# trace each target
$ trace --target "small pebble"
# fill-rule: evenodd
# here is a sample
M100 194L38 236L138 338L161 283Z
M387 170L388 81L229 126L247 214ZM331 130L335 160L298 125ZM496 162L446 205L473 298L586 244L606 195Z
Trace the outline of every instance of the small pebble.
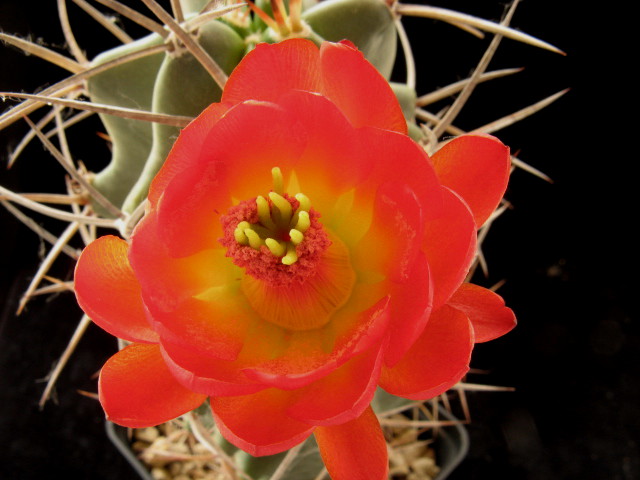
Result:
M144 441L150 443L154 442L158 438L160 434L157 428L153 427L138 429L134 430L134 435L137 440Z
M151 471L151 475L154 479L155 480L169 480L171 479L171 475L163 468L158 467L154 467Z
M438 473L439 468L435 464L434 460L429 457L421 457L412 462L411 466L414 472L420 475L426 476L424 475L432 476Z

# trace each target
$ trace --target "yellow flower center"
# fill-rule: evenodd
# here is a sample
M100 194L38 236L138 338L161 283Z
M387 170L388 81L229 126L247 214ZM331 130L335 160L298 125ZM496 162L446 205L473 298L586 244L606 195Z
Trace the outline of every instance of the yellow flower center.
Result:
M283 265L292 265L299 259L295 248L304 241L304 234L309 228L311 224L309 213L310 207L310 200L306 195L299 193L294 196L298 203L298 207L294 211L291 202L285 197L282 173L278 167L274 167L272 171L273 189L268 195L268 199L262 196L256 197L256 206L259 222L252 224L245 220L239 222L234 231L234 237L237 243L244 246L248 246L259 251L264 244L274 256L279 257Z
M276 167L272 169L273 189L266 195L243 201L232 207L221 219L225 235L220 241L227 249L227 256L231 257L236 265L244 268L247 273L257 279L268 282L272 285L287 285L294 281L301 282L314 273L320 257L332 243L319 220L320 214L311 208L310 199L300 192L293 197L284 192L282 172Z
M351 265L348 248L339 239L327 232L319 221L320 214L312 208L309 198L301 193L291 196L284 191L284 182L280 169L276 167L272 169L273 189L266 195L243 201L232 207L221 218L224 234L220 241L227 249L226 254L237 265L243 268L247 274L242 278L242 291L255 312L266 321L294 331L315 329L327 324L350 297L356 277Z

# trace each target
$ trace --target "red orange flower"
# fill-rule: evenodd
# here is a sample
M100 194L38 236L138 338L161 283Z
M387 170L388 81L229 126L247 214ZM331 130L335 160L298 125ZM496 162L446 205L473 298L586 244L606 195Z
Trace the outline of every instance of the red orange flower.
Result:
M516 319L497 294L463 282L475 254L477 229L500 203L509 174L509 150L493 137L472 134L455 139L429 159L421 147L409 139L400 107L387 83L351 44L324 43L320 49L307 40L291 40L273 45L260 45L245 57L228 80L221 102L210 106L182 132L150 190L148 210L129 242L108 235L86 247L76 269L75 288L80 307L103 329L132 343L107 361L100 375L99 397L110 420L131 427L155 425L192 410L208 397L219 429L228 440L255 456L285 451L314 433L327 468L334 479L382 479L387 473L386 447L378 422L369 405L378 384L390 393L413 399L433 398L455 384L467 372L473 343L498 337L512 328Z

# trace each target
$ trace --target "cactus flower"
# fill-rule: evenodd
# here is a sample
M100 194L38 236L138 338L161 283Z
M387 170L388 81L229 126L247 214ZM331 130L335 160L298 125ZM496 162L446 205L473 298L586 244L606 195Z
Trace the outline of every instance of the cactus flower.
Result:
M446 391L467 373L473 344L497 337L512 329L516 318L496 293L464 282L476 251L477 229L497 207L506 188L509 171L509 149L492 136L468 135L452 140L431 158L406 135L407 127L399 105L386 81L349 42L315 44L294 38L278 44L260 45L243 59L228 80L221 101L210 106L183 131L150 188L147 211L128 242L113 236L101 237L85 249L76 267L75 288L80 307L103 329L131 343L105 363L99 379L99 398L110 421L135 428L165 422L199 406L208 397L219 430L231 442L256 457L288 450L314 433L329 474L335 479L383 479L388 474L385 440L370 403L377 385L395 395L413 399L427 399Z

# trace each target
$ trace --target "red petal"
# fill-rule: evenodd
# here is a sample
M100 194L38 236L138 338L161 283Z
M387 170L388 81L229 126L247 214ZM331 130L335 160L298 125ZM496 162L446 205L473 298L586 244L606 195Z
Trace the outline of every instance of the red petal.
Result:
M231 105L219 103L214 103L208 107L181 132L162 167L151 183L148 197L151 207L155 208L168 183L178 174L188 169L190 164L200 156L203 143L210 131L220 118L224 115Z
M277 105L250 101L236 106L228 111L225 116L216 123L205 140L200 157L194 160L187 171L175 176L167 186L158 207L158 233L173 257L184 257L205 249L219 247L218 239L223 236L220 218L234 202L233 198L240 200L254 198L259 194L267 194L272 185L271 169L277 165L284 171L289 171L298 160L306 142L305 132L297 129L293 117Z
M267 387L249 379L242 371L239 362L222 360L198 354L191 349L182 347L170 342L162 341L162 354L169 369L174 376L182 385L191 390L211 396L233 396L244 395L257 392Z
M356 277L350 262L349 251L341 241L333 235L328 235L331 243L318 260L315 271L303 281L282 285L274 285L246 274L241 281L242 291L247 302L259 316L287 330L298 331L316 330L328 324L336 312L350 300Z
M99 382L99 397L108 419L117 424L134 428L139 428L157 425L173 419L196 408L206 399L205 395L197 394L181 386L171 374L164 363L158 345L147 345L134 343L117 353L109 359L101 370Z
M192 350L200 354L223 360L234 360L242 349L247 332L251 324L258 320L256 314L249 307L241 294L232 290L235 285L215 288L209 295L202 298L191 298L180 304L175 310L168 312L153 309L149 306L149 313L155 324L155 328L162 339Z
M411 189L421 207L426 219L439 215L442 202L442 194L440 190L440 183L424 149L405 135L401 135L393 132L370 128L362 129L362 137L367 141L361 147L362 153L376 166L370 177L371 184L376 190L379 185L388 182L398 185L406 185Z
M211 405L213 416L220 431L227 440L253 456L272 455L286 450L302 442L311 434L313 427L288 417L285 412L295 397L293 393L275 389L268 389L254 394L232 397L221 397L211 398Z
M166 187L156 210L159 237L164 244L169 255L176 258L189 256L204 250L219 248L218 239L224 235L219 217L232 205L226 185L222 181L222 176L213 164L208 168L201 168L195 158L189 169L174 177Z
M258 44L255 49L246 55L232 73L226 83L222 97L223 102L237 103L250 99L270 101L277 101L280 96L293 90L300 90L312 92L320 92L319 65L319 50L311 41L302 39L291 39L275 44Z
M139 284L129 264L127 257L128 244L122 239L112 236L105 236L99 238L86 247L78 261L75 272L75 293L80 306L94 322L111 334L132 342L153 343L158 341L158 337L149 324L144 313Z
M499 204L503 196L507 186L510 169L510 157L509 148L493 137L485 135L464 135L451 141L433 155L432 160L440 181L446 186L461 195L473 212L476 223L478 227L484 223Z
M414 263L406 284L392 284L390 312L391 322L390 331L391 339L385 355L385 365L392 366L397 363L423 332L431 312L433 287L428 263L424 254L420 252Z
M288 390L300 388L322 378L359 353L367 350L381 341L387 331L389 298L385 297L379 300L371 307L363 311L354 311L348 305L337 313L329 325L322 329L299 332L291 332L288 341L288 347L283 354L272 360L266 360L252 368L244 370L248 377L268 385ZM356 309L362 297L362 301L369 301L370 292L356 288L352 295ZM254 337L254 344L245 343L245 350L250 351L254 349L255 342L262 339Z
M131 245L129 249L129 259L142 289L144 301L155 310L160 309L170 311L182 302L211 288L223 285L235 279L237 272L230 259L226 257L224 249L208 250L202 251L192 256L181 258L171 258L158 233L156 212L149 212L137 226L131 238Z
M444 392L460 380L468 370L473 343L473 328L465 314L446 305L432 314L422 334L399 363L392 368L383 368L380 382L380 386L390 393L399 396L412 399L429 399Z
M444 304L457 289L466 276L476 252L477 233L475 223L469 208L459 196L444 186L442 190L444 203L440 218L427 222L425 228L423 248L429 263L434 290L433 297L433 309L437 309Z
M252 322L243 341L237 344L243 348L236 360L220 360L221 352L215 349L216 342L220 342L220 334L215 338L200 340L198 331L192 338L186 333L179 337L171 331L165 331L162 325L158 326L169 367L183 384L197 391L218 395L238 395L255 392L266 386L274 386L289 390L301 388L327 375L359 353L379 345L386 330L386 311L387 299L383 299L380 304L359 316L355 314L340 316L336 324L329 328L303 332L291 332L261 320ZM230 321L221 323L228 328L234 323ZM203 348L205 340L210 343L211 348ZM212 313L211 320L219 321L217 316ZM362 293L358 293L356 297L363 297ZM205 330L213 328L205 325ZM177 327L182 328L179 321Z
M329 375L297 391L298 401L287 410L287 414L294 418L313 425L335 425L358 418L369 405L374 396L379 377L383 354L386 346L386 341L378 348L374 348L353 358Z
M442 197L441 187L425 150L408 137L394 132L368 127L355 130L359 143L359 149L357 153L362 163L372 165L373 169L360 185L356 185L351 198L346 195L334 199L333 206L337 213L329 215L331 229L356 253L358 244L371 228L373 221L373 207L380 186L387 184L378 196L378 202L389 196L395 204L409 205L404 213L409 224L415 224L418 209L424 221L441 215ZM387 209L387 214L376 221L383 224L376 227L379 231L384 230L386 220L394 222L391 209ZM392 241L385 242L384 251L389 252L396 249ZM361 263L359 270L366 271L371 269ZM403 265L413 255L409 253L402 261ZM376 258L383 249L379 249L374 254ZM412 243L402 240L402 244L406 246ZM393 187L402 190L394 194ZM395 273L402 276L402 269Z
M422 215L422 208L414 191L407 185L390 181L381 184L376 193L371 227L353 251L354 268L363 271L369 271L381 273L394 282L403 283L407 281L422 240L424 223Z
M376 415L369 406L359 418L340 425L316 428L314 433L323 460L332 480L382 480L387 478L388 472L388 459L386 443Z
M314 208L322 213L322 223L325 224L335 204L336 197L352 189L362 182L373 168L373 163L360 153L363 140L358 130L354 129L342 112L327 97L300 91L294 91L281 98L278 103L296 118L296 130L305 132L307 143L295 171L302 192L310 198ZM289 194L298 193L293 191Z
M356 127L371 126L407 134L407 125L398 101L386 80L364 57L362 53L346 45L326 42L320 48L320 62L323 85L322 93L331 99Z
M473 325L476 343L486 342L504 335L516 326L516 320L515 315L511 309L505 306L504 300L497 294L485 288L464 282L447 303L451 307L461 311L468 317Z

